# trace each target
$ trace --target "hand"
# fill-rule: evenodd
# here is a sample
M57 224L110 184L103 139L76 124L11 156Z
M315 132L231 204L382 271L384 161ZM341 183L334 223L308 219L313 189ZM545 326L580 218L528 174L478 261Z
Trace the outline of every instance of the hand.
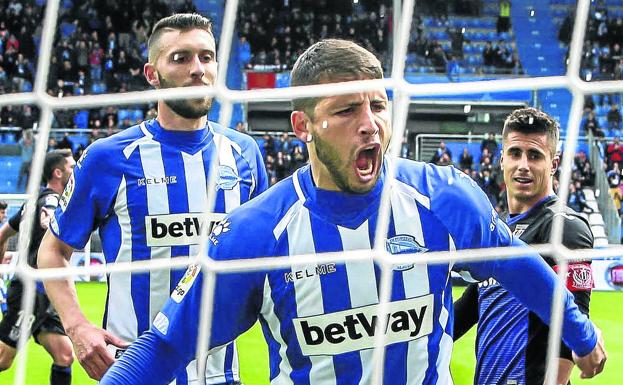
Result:
M587 378L591 378L602 372L607 358L607 354L605 350L604 343L602 336L601 330L595 327L598 338L597 344L591 352L584 356L580 357L573 353L573 358L577 366L580 368L581 372L580 377L584 379Z
M81 365L92 379L97 380L101 379L109 367L113 364L115 360L112 354L106 348L109 343L120 348L127 348L130 344L118 338L107 331L97 327L89 323L83 323L69 330L68 328L68 334L73 344L76 355Z

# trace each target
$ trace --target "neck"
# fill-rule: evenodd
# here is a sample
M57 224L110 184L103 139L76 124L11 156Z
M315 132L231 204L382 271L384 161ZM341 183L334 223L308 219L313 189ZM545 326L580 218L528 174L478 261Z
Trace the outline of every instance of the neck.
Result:
M546 193L536 196L528 200L518 199L510 194L508 194L507 201L509 214L513 215L525 213L533 207L540 201L550 195L554 195L553 189L549 189Z
M60 194L62 194L64 190L64 186L62 184L59 180L51 180L46 186L47 188L52 189L55 193Z
M168 130L179 131L192 131L204 128L207 123L207 115L197 119L187 119L177 114L168 107L163 101L158 101L158 114L157 119L162 127Z

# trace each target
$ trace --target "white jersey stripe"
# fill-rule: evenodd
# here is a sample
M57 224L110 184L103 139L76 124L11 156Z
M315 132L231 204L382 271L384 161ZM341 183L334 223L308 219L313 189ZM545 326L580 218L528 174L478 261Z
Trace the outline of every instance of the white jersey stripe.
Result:
M350 298L352 307L359 307L378 303L379 300L373 259L358 261L346 261L345 265L349 289ZM369 236L369 223L366 219L360 227L354 230L339 226L338 227L342 242L344 251L351 250L358 250L362 249L369 250L371 247ZM374 350L368 349L359 351L362 366L362 370L360 384L366 384L370 383L372 376Z
M316 276L294 281L297 310L298 317L303 317L324 314L323 300L320 276ZM306 208L302 208L296 214L287 226L287 232L289 248L289 255L293 256L302 254L315 253L315 249L310 220L310 213ZM317 384L330 385L336 382L332 356L311 356L310 359L312 364L309 375L310 384ZM316 265L295 265L292 267L293 271L308 269L314 270Z
M453 348L453 338L445 332L446 327L449 319L449 313L445 306L442 305L439 322L443 331L441 338L439 351L441 351L437 358L438 378L438 384L443 385L450 385L454 383L450 372L450 362L451 354L443 354L443 352L451 352ZM449 234L449 251L455 251L456 247L451 236ZM451 265L449 265L449 270L447 276L447 280L449 280L451 276ZM442 304L446 301L443 293L442 298ZM446 287L448 287L448 281L446 281Z
M170 293L170 269L163 269L161 270L155 270L150 272L150 288L149 317L150 321L153 320L168 298ZM159 180L166 178L160 143L152 140L139 146L140 156L145 178L153 178ZM147 194L147 206L149 215L169 214L169 205L167 185L163 184L148 184L145 186ZM171 247L151 247L151 259L169 259L171 256Z
M184 174L186 178L186 188L189 212L194 213L204 212L207 207L207 184L202 151L200 151L192 155L182 152L181 151L184 165ZM199 245L193 245L195 244L189 246L189 256L196 256L199 251Z
M233 153L233 148L232 141L223 135L219 134L215 134L214 141L218 149L219 168L216 177L220 178L218 174L223 166L231 169L237 178L239 175L236 160ZM236 183L231 189L223 189L225 201L225 211L229 212L240 205L240 183Z
M415 197L410 189L398 188L392 190L390 198L395 229L397 235L409 235L413 236L420 246L425 246L425 242L419 212L415 201ZM418 385L423 383L428 365L409 365L409 362L428 363L428 335L408 343L407 362L406 368L407 370L407 385ZM403 272L404 289L406 298L411 298L426 295L430 293L430 288L427 265L425 264L415 264L413 268ZM403 185L399 181L394 187Z
M286 352L287 346L281 335L281 323L274 311L274 302L272 296L272 292L267 275L264 284L264 290L263 301L261 309L261 313L267 324L275 341L279 344L279 356L281 360L279 366L279 374L271 381L271 385L293 385L290 375L292 368L289 363Z
M109 306L107 310L107 320L106 329L121 339L128 341L133 341L138 337L137 333L138 327L137 317L134 308L132 296L128 294L131 292L131 272L112 272L109 276L109 298L115 298L114 306ZM127 204L127 188L125 178L123 176L118 190L114 210L118 220L121 236L119 249L115 261L120 262L130 262L132 255L132 235L130 219Z

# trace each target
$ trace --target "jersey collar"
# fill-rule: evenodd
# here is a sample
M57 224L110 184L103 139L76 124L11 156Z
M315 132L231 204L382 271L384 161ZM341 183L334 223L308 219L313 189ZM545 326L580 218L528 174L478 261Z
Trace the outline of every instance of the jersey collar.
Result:
M549 202L557 198L557 195L548 195L540 200L535 204L527 211L525 212L511 217L510 214L507 214L507 219L506 221L509 226L514 224L522 220L532 214L536 210L537 210L544 205Z
M300 169L298 176L302 192L305 199L304 205L311 211L325 220L331 223L350 228L357 228L375 212L379 209L385 174L385 161L380 176L372 190L364 194L356 194L325 190L317 188L314 184L310 166L308 165Z
M183 151L191 154L202 148L205 142L211 140L213 135L208 122L208 124L203 128L197 130L187 131L168 130L162 127L156 119L152 119L145 122L146 129L153 135L153 139L159 142L171 145Z

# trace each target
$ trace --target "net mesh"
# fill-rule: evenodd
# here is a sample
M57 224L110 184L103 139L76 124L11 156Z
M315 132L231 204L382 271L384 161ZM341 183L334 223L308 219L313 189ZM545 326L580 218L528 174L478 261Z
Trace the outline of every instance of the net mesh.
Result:
M573 96L561 167L560 186L567 186L571 178L572 163L577 142L585 94L623 92L623 81L584 82L579 76L583 42L590 4L589 0L578 1L567 71L564 76L505 79L466 83L408 84L404 77L404 66L415 0L395 1L394 5L403 10L394 24L397 30L393 48L391 77L381 80L358 81L340 84L243 91L228 89L225 82L234 30L238 1L232 0L226 2L218 55L219 72L216 84L211 87L193 87L136 92L54 98L45 92L59 9L59 0L51 0L47 2L36 77L33 92L0 95L0 105L36 104L40 109L39 139L36 143L27 190L29 197L27 211L34 212L35 199L41 180L41 176L51 124L53 111L60 109L122 105L167 99L191 98L206 95L218 98L222 106L220 117L221 124L227 125L230 120L233 102L251 102L261 100L289 101L296 97L315 97L351 93L381 86L393 91L393 135L389 153L390 158L398 157L407 119L409 103L412 96L452 95L486 92L567 88ZM283 268L298 264L341 262L373 258L382 269L379 314L386 314L391 286L391 265L416 262L438 263L511 257L522 255L522 249L504 248L396 255L389 256L384 248L384 242L376 242L375 250L294 256L290 258L265 258L252 260L214 261L207 258L197 258L206 276L203 289L203 302L197 350L199 361L199 373L205 373L205 360L211 320L214 275L219 272L249 271ZM104 273L127 271L137 272L184 267L195 261L187 258L180 258L57 269L36 270L29 267L24 257L16 266L0 265L0 273L15 273L24 282L25 292L23 307L26 314L32 314L36 281L79 275L98 275ZM559 258L560 272L565 272L568 260L616 256L621 255L621 247L615 247L586 251L568 250L561 244L562 216L556 216L550 243L535 247L538 252L553 255ZM550 335L547 384L554 384L556 361L559 346L562 315L561 295L557 295L553 303L554 310ZM18 357L14 384L25 384L27 324L23 323L19 345L22 351ZM390 207L387 192L384 190L375 237L379 240L384 239L388 229ZM374 384L382 384L383 373L384 333L376 333ZM19 253L26 256L32 226L32 215L25 215L19 237ZM560 202L566 202L568 191L563 188L559 192ZM204 255L207 235L203 234L202 249L198 256ZM214 206L215 193L209 195L210 208ZM209 182L213 188L216 179L210 175ZM390 167L387 178L391 178L395 171Z

